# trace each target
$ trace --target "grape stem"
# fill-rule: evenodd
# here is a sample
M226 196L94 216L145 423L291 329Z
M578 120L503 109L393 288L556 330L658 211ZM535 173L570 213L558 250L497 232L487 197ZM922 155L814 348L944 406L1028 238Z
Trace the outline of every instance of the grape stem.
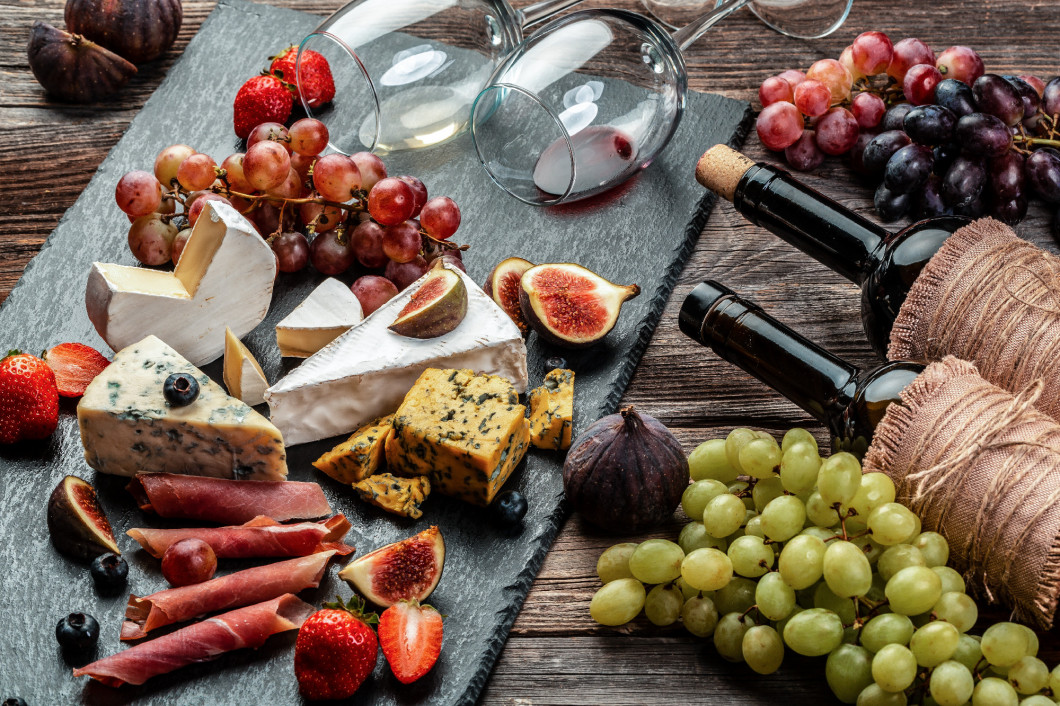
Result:
M1013 136L1013 142L1024 145L1029 149L1033 149L1037 146L1041 146L1060 147L1060 139L1052 139L1036 137L1032 137L1021 134Z

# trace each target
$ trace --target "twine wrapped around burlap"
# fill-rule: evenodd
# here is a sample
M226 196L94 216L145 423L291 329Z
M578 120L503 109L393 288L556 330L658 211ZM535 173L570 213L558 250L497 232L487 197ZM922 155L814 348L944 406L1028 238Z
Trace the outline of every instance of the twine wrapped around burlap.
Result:
M987 217L965 226L950 236L917 278L899 312L890 336L888 358L892 360L937 361L950 354L975 363L984 378L1003 388L1017 393L1038 379L1045 384L1037 406L1060 421L1060 258L1020 239L1008 226Z
M1060 424L1034 407L1044 387L1038 381L1016 395L983 380L974 365L951 356L931 365L901 392L902 405L892 403L878 427L863 463L865 472L883 471L896 483L897 499L919 515L924 529L940 532L950 543L952 565L963 574L971 592L990 601L1002 601L1013 609L1016 617L1048 629L1052 625L1060 591Z

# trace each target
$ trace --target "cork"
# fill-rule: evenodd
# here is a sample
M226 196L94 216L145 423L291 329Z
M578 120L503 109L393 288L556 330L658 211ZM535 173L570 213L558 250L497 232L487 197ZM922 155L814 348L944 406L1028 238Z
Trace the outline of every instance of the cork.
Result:
M703 186L715 192L727 200L732 201L737 184L754 162L739 152L723 144L718 144L706 151L698 162L696 168L696 179Z

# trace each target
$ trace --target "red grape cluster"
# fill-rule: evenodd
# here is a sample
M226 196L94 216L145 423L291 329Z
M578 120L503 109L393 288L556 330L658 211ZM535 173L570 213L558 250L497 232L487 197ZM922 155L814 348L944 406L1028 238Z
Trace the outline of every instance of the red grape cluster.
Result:
M322 155L330 139L324 123L305 117L286 127L278 123L261 123L248 136L246 152L229 155L218 166L212 157L178 143L159 152L152 173L139 170L125 174L115 187L116 202L132 221L127 238L133 255L145 265L158 266L177 261L205 202L216 199L244 213L274 250L280 272L297 272L309 265L329 277L353 270L360 275L351 287L368 314L425 273L433 260L440 258L463 270L461 246L447 242L460 226L460 209L448 196L429 198L426 186L415 176L389 177L382 159L370 153Z
M1031 195L1057 207L1060 203L1060 89L1060 77L1045 82L1036 77L987 74L979 54L965 46L953 46L937 55L920 39L906 38L894 44L883 32L871 31L860 34L836 59L822 59L804 73L790 70L765 80L758 89L763 108L757 122L758 137L770 150L783 150L787 164L800 171L816 169L828 155L848 155L853 169L880 182L873 201L880 218L888 222L909 215L920 218L949 214L977 217L988 214L1012 224L1025 217ZM1060 212L1053 224L1060 238Z

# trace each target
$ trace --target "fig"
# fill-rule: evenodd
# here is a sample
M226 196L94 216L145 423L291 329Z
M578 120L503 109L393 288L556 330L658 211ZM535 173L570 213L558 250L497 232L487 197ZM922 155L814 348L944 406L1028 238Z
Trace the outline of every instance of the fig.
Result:
M84 479L67 475L54 489L48 501L47 522L53 544L59 551L80 559L91 560L97 556L109 552L120 554L111 526L98 502L94 489Z
M585 268L571 263L537 265L525 271L520 279L519 300L521 311L529 324L543 339L557 346L574 349L588 347L603 338L616 324L623 303L639 294L641 289L635 283L627 286L616 285Z
M446 267L443 260L438 258L422 283L388 328L399 335L420 339L435 338L453 331L466 316L468 305L467 289L461 276L453 270Z
M519 257L510 257L497 264L490 273L485 283L484 290L514 321L525 338L530 334L530 327L522 313L519 301L519 286L522 275L534 264Z
M137 71L136 67L125 59L78 34L71 34L37 20L32 27L27 50L30 67L36 79L48 93L61 100L78 103L89 103L97 101L118 91Z
M79 33L136 64L153 60L170 48L178 35L183 16L181 0L67 0L64 17L67 26L71 31Z
M379 548L352 562L339 572L339 576L373 603L382 607L388 607L402 600L413 600L424 601L435 588L440 578L444 564L445 550L444 542L438 528L434 526L404 540Z

